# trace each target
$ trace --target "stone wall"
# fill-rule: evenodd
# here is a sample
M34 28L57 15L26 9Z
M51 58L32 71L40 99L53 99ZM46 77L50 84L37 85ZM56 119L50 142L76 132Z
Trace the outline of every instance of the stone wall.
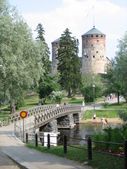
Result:
M55 75L57 74L57 68L58 60L56 59L58 55L59 41L56 41L52 42L52 74Z
M100 73L105 73L106 69L105 71L105 66L107 63L107 61L105 51L105 35L84 35L86 36L82 36L82 69L81 67L82 74L93 73L97 74Z

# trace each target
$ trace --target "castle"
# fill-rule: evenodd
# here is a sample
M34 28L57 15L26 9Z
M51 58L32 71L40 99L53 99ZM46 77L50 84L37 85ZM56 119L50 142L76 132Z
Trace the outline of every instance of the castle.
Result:
M84 34L82 36L82 57L80 57L81 63L81 72L83 74L81 75L90 73L95 74L105 74L107 70L107 66L109 62L109 60L106 56L105 51L106 47L106 35L101 32L93 26L93 28ZM52 42L52 74L55 75L57 74L57 67L58 61L56 58L58 54L59 43L59 39L58 39Z

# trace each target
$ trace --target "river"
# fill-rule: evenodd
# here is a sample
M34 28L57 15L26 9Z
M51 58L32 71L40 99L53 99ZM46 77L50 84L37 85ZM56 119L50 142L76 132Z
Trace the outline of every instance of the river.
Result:
M86 142L82 140L75 140L70 138L79 138L83 139L89 136L95 134L93 133L97 133L103 131L103 128L101 124L89 123L80 123L82 124L78 124L72 129L69 130L65 129L67 130L60 129L59 131L61 135L67 135L68 142L71 144L83 144ZM113 127L117 125L115 124L111 126L113 126Z

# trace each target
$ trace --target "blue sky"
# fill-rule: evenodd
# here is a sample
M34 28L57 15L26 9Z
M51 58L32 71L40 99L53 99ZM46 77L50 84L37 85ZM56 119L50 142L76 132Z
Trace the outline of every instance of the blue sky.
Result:
M88 31L88 30L92 28L93 24L93 15L95 18L95 26L102 32L106 34L106 54L108 58L113 58L117 49L118 41L124 34L127 29L127 0L8 0L11 5L15 6L28 24L33 32L33 36L36 36L34 31L38 23L42 23L45 30L45 37L51 52L51 42L60 37L64 30L68 27L72 33L72 35L79 39L80 44L79 48L80 52L79 54L81 57L81 35ZM94 8L94 13L93 11Z

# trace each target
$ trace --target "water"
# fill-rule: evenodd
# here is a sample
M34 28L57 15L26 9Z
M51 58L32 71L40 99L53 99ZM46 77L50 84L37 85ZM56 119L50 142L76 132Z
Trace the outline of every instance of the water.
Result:
M67 135L68 142L71 144L82 144L87 143L83 140L75 140L70 138L79 138L84 139L88 137L89 136L93 135L95 133L102 132L103 130L103 128L101 124L85 123L80 124L76 125L73 129L67 130L62 130L64 129L59 130L60 134L63 135ZM112 127L116 126L115 123Z

